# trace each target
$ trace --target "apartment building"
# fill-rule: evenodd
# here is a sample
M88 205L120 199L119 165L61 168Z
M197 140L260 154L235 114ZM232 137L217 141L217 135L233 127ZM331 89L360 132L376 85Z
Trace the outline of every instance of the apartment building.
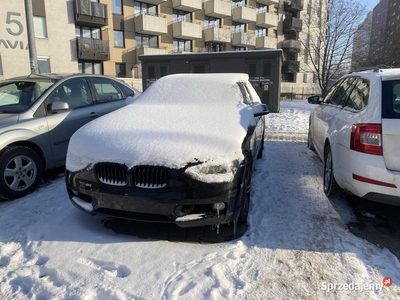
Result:
M319 88L308 64L307 56L312 55L304 46L306 40L315 39L310 32L303 33L304 22L318 19L318 26L323 27L325 23L328 0L208 0L143 0L139 1L129 0L32 0L34 11L36 43L38 51L38 59L46 60L46 68L40 60L39 71L98 73L119 77L134 78L141 78L141 65L138 55L165 54L192 52L240 51L282 48L284 52L282 71L281 95L291 97L295 94L304 95L319 93ZM25 32L19 29L25 27L24 0L17 0L6 4L6 9L0 12L1 23L6 26L0 26L0 78L29 73L29 58ZM14 34L19 33L18 40ZM19 52L16 60L17 47Z

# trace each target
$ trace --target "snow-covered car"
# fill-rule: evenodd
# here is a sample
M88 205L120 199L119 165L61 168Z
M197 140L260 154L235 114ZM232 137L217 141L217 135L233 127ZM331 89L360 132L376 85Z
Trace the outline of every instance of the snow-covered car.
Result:
M93 119L122 107L127 97L135 97L141 93L120 80L102 75L80 74L71 75L63 74L32 74L27 76L21 76L0 81L0 198L13 199L21 197L31 192L39 185L44 171L64 165L69 140L72 134L80 127Z
M255 160L262 157L264 142L264 115L268 114L268 107L262 103L248 79L248 74L181 74L165 76L155 82L142 94L125 107L85 125L72 136L67 153L66 172L66 186L71 201L76 207L93 215L98 213L123 218L152 222L171 222L183 227L217 225L232 222L246 222L249 209L251 177Z
M317 96L313 96L308 99L309 102L318 105L310 115L308 138L308 146L316 151L319 156L324 162L324 190L327 196L335 196L344 191L372 201L400 205L400 101L400 69L373 69L346 75L339 80L328 92L322 101Z

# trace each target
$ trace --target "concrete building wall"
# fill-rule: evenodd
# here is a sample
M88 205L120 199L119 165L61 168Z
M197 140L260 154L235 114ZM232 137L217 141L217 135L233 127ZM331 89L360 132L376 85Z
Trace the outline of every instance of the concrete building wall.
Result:
M72 41L75 39L75 27L73 19L72 1L54 0L45 0L45 13L47 33L47 37L42 38L36 37L36 48L38 57L49 59L51 72L74 73L78 72L76 57L76 50ZM13 1L1 1L2 8L0 11L0 52L2 63L3 74L0 75L0 79L4 79L20 75L25 75L30 73L30 67L28 46L27 39L27 29L25 11L25 0L15 0Z
M23 74L29 74L30 72L29 56L27 38L26 22L24 6L24 0L16 0L12 1L1 1L0 18L0 54L3 74L0 74L0 80Z

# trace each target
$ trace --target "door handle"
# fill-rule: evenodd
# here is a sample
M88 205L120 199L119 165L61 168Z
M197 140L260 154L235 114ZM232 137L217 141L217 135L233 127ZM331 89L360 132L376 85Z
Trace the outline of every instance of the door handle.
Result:
M89 118L95 118L99 116L99 114L95 112L91 112L89 115Z

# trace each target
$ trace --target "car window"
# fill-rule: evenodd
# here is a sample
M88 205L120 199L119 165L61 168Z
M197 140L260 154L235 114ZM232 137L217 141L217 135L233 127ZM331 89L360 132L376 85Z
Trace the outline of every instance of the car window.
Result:
M30 107L43 93L47 89L54 83L50 81L40 81L36 82L32 81L15 81L11 82L5 82L0 85L0 113L19 113L24 111Z
M353 82L356 78L345 78L337 88L331 98L329 103L335 105L344 106L348 98L351 91L351 87Z
M129 88L125 85L121 83L117 82L117 84L126 96L127 97L129 96L134 97L135 95L135 91Z
M394 80L390 81L382 81L382 118L395 119L400 119L400 80Z
M336 82L328 91L325 97L324 98L323 102L327 104L331 103L331 99L334 94L336 90L341 84L343 81L344 80L339 80L341 81Z
M358 78L355 82L354 88L352 90L348 100L345 106L356 110L362 110L366 105L367 107L369 96L369 82L365 79Z
M50 103L59 102L64 102L68 103L70 108L73 109L73 108L85 106L93 104L92 98L88 84L86 80L82 78L77 79L72 79L61 84L50 96Z
M98 96L98 101L101 102L108 102L113 101L120 100L124 99L122 94L121 92L117 86L113 81L106 78L91 78L91 80L94 86Z

